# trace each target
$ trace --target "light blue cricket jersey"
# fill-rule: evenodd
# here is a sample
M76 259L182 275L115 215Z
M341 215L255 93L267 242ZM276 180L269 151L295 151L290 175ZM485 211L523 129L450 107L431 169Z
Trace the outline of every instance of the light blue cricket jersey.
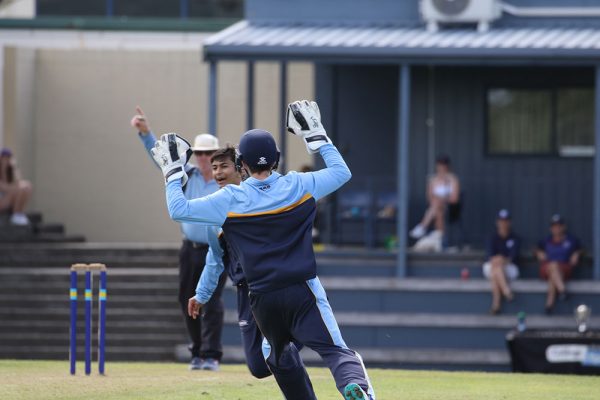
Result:
M215 180L206 181L198 169L198 168L187 163L186 168L189 178L184 193L185 199L191 199L204 197L217 191L219 187ZM184 238L199 243L209 243L208 233L206 228L197 224L182 222L180 226ZM156 139L153 133L150 132L146 135L138 134L153 162L154 161L149 151L155 146ZM193 169L191 173L188 172Z
M285 175L274 172L263 181L251 177L239 185L229 185L208 196L189 200L183 194L180 181L171 181L166 186L167 205L171 218L180 222L222 226L225 238L239 259L251 291L262 292L274 290L311 279L316 276L316 265L312 244L312 227L317 200L336 190L351 178L351 173L337 149L331 143L320 147L320 153L326 163L326 168L315 172L303 173L291 172Z

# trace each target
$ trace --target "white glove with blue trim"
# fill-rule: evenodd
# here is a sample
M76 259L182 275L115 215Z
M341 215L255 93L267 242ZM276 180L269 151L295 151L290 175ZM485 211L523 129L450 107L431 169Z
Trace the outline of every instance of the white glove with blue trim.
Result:
M288 131L303 138L306 144L309 154L313 154L318 152L320 147L331 142L321 122L321 117L318 105L315 101L309 102L305 100L294 102L288 105L286 121L286 126Z
M150 151L155 161L161 169L167 183L174 180L182 179L182 186L185 186L188 180L187 174L185 170L185 166L191 157L192 153L189 142L174 133L168 133L162 135L156 142L154 147Z

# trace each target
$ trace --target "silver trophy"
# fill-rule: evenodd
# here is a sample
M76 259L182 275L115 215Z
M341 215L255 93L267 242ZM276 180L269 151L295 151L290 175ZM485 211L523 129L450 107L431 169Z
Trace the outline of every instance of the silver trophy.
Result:
M578 333L586 333L588 326L588 321L590 317L591 313L591 309L585 304L581 304L575 309L574 316L578 326Z

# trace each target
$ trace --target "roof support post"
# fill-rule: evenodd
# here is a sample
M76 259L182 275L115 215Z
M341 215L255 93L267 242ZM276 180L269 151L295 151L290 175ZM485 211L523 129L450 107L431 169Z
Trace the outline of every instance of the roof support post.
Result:
M114 15L114 0L106 0L105 5L105 11L106 17L113 17Z
M287 138L286 122L287 106L287 70L288 66L286 61L280 61L280 87L279 91L280 93L280 104L279 108L280 112L280 133L279 144L281 153L280 158L279 170L283 173L287 172L286 154Z
M213 135L217 137L217 61L211 60L209 64L209 86L208 97L209 95L208 104L208 132Z
M399 66L398 88L398 114L397 169L397 241L398 245L397 260L397 277L401 278L407 276L407 248L408 212L409 187L408 180L409 154L410 116L411 67L407 64L403 64Z
M246 117L246 130L254 129L254 90L255 86L254 81L254 61L247 61L247 83L246 104L247 108Z
M595 65L595 103L594 107L595 111L595 146L594 169L594 181L593 216L593 278L596 280L600 280L600 64Z

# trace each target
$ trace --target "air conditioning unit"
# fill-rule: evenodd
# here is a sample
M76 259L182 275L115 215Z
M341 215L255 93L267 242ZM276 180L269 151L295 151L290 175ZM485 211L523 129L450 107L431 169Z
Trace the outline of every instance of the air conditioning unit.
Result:
M502 13L501 0L420 0L420 10L423 18L426 22L429 31L437 31L440 23L450 24L451 23L477 23L479 31L487 31L491 22L500 17Z

